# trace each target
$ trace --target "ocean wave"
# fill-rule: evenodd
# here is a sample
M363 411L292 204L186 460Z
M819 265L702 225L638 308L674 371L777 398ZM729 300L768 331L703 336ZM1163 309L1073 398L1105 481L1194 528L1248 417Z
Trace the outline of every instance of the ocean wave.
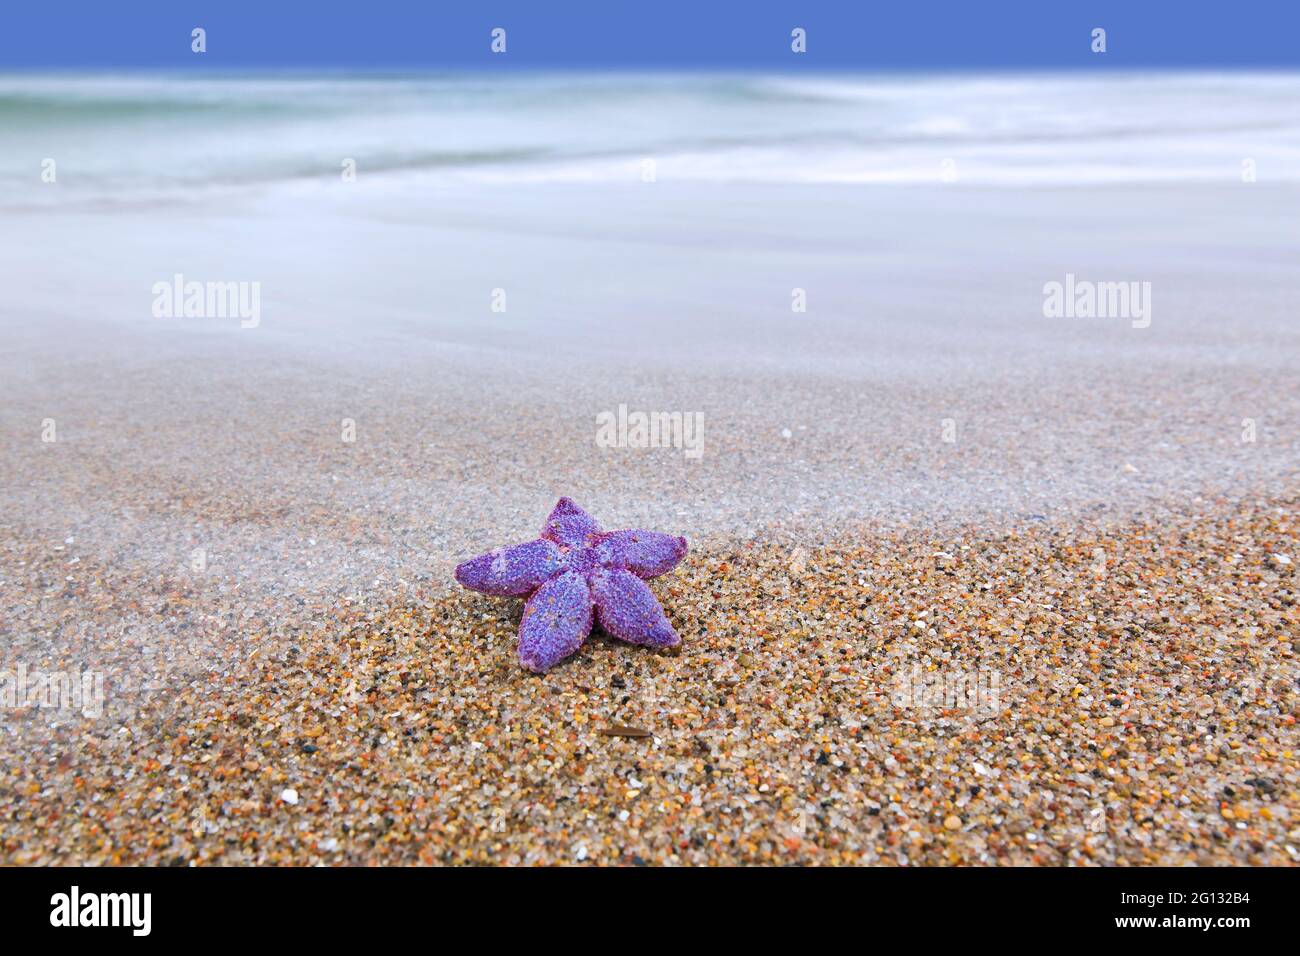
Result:
M649 162L658 181L833 183L861 184L948 181L994 185L1235 180L1247 158L1271 179L1300 180L1300 75L1284 74L797 76L617 74L322 76L0 75L0 184L11 201L52 201L32 172L47 157L62 162L61 195L101 199L208 186L225 188L335 178L347 158L368 178L406 178L412 183L641 182Z

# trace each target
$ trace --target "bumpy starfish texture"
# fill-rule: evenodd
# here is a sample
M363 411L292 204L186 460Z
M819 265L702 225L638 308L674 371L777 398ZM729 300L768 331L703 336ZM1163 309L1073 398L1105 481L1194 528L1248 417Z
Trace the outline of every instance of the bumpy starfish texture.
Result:
M650 588L643 581L673 569L687 552L686 538L645 530L601 531L596 521L566 496L558 501L538 539L485 554L456 566L455 579L465 587L491 595L527 597L519 632L518 656L523 667L541 673L578 650L590 632L595 619L608 634L627 642L655 647L675 646L680 641Z

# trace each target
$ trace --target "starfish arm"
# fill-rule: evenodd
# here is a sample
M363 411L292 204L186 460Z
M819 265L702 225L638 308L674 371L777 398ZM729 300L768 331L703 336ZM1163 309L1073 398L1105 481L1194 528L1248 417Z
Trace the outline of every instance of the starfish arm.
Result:
M519 629L518 655L521 664L529 670L540 673L577 651L590 632L593 619L591 594L585 579L575 572L566 572L546 582L527 601Z
M630 643L661 647L674 646L680 641L650 588L636 575L627 570L613 569L597 573L592 580L592 594L601 626L608 634Z
M493 551L459 564L455 570L455 579L467 588L496 596L523 596L541 586L561 569L559 548L553 543L543 538L526 543Z
M600 534L600 528L595 520L568 497L561 497L551 513L542 532L542 537L560 545L568 547L579 547L588 544L592 537Z
M611 532L603 536L597 549L602 564L608 568L625 568L642 579L656 577L673 569L687 552L686 538L653 531L630 529Z

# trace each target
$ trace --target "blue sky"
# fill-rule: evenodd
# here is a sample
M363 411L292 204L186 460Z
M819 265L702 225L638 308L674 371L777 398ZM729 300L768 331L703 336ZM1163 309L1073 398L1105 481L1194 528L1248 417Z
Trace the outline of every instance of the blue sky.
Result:
M602 0L354 0L114 0L4 0L0 8L0 69L133 67L194 69L321 68L433 69L646 68L836 70L963 69L1089 69L1191 67L1265 68L1300 67L1300 0L924 0ZM789 50L790 29L797 25L808 30L808 54L796 57ZM508 54L496 57L489 52L489 31L499 26L507 29ZM197 25L208 30L208 53L199 57L190 52L190 30ZM1088 49L1091 29L1106 28L1108 53L1098 57Z

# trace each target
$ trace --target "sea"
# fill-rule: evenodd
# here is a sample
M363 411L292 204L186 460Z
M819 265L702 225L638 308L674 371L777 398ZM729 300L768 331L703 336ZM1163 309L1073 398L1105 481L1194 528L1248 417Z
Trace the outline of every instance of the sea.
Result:
M242 190L336 181L347 176L435 190L473 184L666 182L897 185L941 183L999 187L1067 187L1123 183L1281 181L1300 179L1300 74L1175 72L1116 74L606 74L514 74L0 74L0 207L58 203L150 202L215 190Z

